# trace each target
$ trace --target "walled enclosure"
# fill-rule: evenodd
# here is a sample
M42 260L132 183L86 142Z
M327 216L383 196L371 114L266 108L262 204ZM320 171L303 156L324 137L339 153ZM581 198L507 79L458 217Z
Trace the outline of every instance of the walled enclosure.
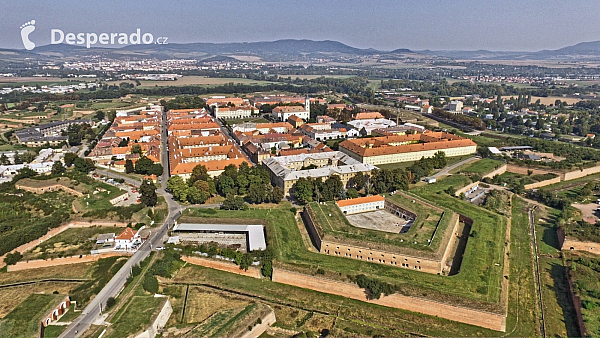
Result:
M458 235L459 217L454 216L451 220L449 226L443 234L436 234L443 237L440 247L434 253L428 252L424 252L420 256L418 250L404 250L399 246L398 250L390 251L379 250L365 246L359 246L338 241L327 240L327 236L320 235L317 229L316 220L310 207L307 205L302 213L302 217L307 227L308 231L313 243L320 253L359 260L369 261L373 263L384 264L435 274L442 274L446 268L446 263L450 256L451 246L451 239ZM389 211L394 210L399 210L416 218L417 215L386 198L385 205L385 209ZM432 207L444 212L443 210L430 205Z

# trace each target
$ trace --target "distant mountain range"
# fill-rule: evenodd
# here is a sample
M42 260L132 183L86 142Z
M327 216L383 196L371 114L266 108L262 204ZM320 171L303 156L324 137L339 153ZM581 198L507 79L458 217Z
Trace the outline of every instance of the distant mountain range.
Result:
M585 42L555 50L544 50L536 52L521 52L480 50L472 51L433 51L429 50L415 51L407 49L398 49L391 51L383 51L370 48L364 49L353 47L340 42L327 40L323 41L286 39L282 40L263 42L223 43L188 43L184 44L174 43L166 45L130 45L120 48L88 48L65 44L40 46L31 51L11 49L0 49L0 61L17 61L25 58L38 59L61 59L65 60L74 59L83 56L91 56L98 55L103 57L116 59L131 58L156 58L160 59L175 58L206 59L218 60L233 57L248 56L267 61L283 61L306 60L327 57L378 57L382 59L397 59L402 57L433 58L473 60L600 60L600 41Z

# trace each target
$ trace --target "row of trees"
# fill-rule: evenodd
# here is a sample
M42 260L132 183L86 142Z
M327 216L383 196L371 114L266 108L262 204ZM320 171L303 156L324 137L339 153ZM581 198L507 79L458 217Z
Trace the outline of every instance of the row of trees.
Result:
M163 174L163 166L159 163L155 163L150 159L144 156L142 156L136 161L135 166L131 159L127 159L125 163L125 173L133 173L147 175L154 175L159 176Z
M296 197L301 204L305 204L313 201L329 201L337 199L353 198L358 197L359 192L379 194L399 190L407 190L410 184L418 181L422 178L431 174L434 169L439 169L445 167L448 163L444 152L437 152L432 158L423 158L415 162L411 167L404 169L399 168L391 169L377 169L372 171L370 177L361 172L358 173L344 185L339 176L335 175L331 176L324 181L320 178L315 179L309 178L300 178L294 185L294 193Z
M177 200L194 204L200 204L205 203L207 199L218 194L227 198L222 207L229 209L242 209L244 200L241 196L245 196L245 200L250 203L258 203L273 202L277 203L283 199L283 190L279 187L273 187L270 182L270 177L267 171L263 168L259 166L250 167L245 161L238 168L234 165L230 165L226 167L221 175L214 179L208 174L207 168L203 165L197 165L193 170L189 179L186 181L179 176L171 176L167 182L167 187L173 194Z

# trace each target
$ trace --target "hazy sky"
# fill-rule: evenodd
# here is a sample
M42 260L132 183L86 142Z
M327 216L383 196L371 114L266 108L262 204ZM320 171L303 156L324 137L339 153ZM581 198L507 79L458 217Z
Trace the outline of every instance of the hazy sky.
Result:
M223 42L266 41L289 38L339 41L355 47L388 50L399 48L443 50L473 50L478 49L527 51L558 48L584 41L600 40L600 1L596 0L436 0L408 0L386 1L371 0L319 1L287 0L260 1L256 0L182 1L70 0L66 1L46 0L0 0L0 48L22 48L19 26L32 19L36 20L36 30L29 36L38 46L50 43L50 29L56 28L66 32L118 32L131 33L138 28L155 36L167 36L170 42Z

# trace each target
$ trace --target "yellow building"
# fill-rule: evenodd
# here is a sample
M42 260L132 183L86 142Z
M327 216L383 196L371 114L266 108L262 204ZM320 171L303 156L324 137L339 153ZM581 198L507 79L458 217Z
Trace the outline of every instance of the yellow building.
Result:
M422 134L398 135L380 137L345 140L339 144L339 150L344 153L362 163L376 165L403 162L416 161L422 158L432 157L438 152L444 152L447 157L467 155L476 153L476 145L472 140L445 132L430 132Z

